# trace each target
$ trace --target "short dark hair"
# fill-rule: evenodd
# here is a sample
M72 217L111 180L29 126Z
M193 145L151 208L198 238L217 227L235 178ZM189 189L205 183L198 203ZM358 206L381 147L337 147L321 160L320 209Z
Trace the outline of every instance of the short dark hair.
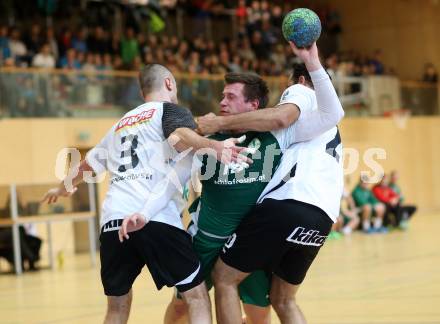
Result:
M163 80L167 77L172 76L172 73L164 65L158 64L152 63L154 64L149 64L142 68L139 74L139 80L140 86L144 95L148 94L155 91L160 90Z
M258 75L254 73L247 72L243 73L230 72L225 75L224 79L226 84L240 83L244 85L243 92L244 97L246 101L254 100L258 100L259 102L258 108L262 108L266 107L268 103L269 97L268 98L269 91L268 87L265 81Z
M299 82L299 78L302 76L304 77L306 82L309 83L310 86L314 86L313 85L309 72L306 67L304 63L296 63L294 64L293 65L293 71L291 77L292 80L294 84L297 84Z

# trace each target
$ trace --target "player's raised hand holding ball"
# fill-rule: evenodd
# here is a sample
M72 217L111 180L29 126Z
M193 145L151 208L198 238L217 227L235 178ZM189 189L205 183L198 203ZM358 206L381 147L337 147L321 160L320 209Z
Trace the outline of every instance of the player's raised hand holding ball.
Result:
M316 43L321 33L321 23L319 17L312 10L305 8L298 8L288 13L283 20L282 30L285 38L289 43L295 55L304 61L309 71L313 71L319 69L321 66L319 59L318 51Z

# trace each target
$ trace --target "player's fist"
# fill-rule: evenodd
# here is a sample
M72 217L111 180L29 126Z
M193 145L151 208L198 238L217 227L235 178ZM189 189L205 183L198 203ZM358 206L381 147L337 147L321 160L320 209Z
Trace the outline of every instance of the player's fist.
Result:
M198 125L197 132L202 135L206 135L213 134L221 130L220 127L220 118L222 117L217 116L213 113L209 113L205 115L197 118L196 117L196 121Z

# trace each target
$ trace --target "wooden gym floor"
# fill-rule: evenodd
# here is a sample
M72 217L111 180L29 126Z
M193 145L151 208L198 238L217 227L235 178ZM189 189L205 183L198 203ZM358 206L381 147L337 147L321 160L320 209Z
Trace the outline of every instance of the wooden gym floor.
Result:
M312 267L298 295L298 301L310 324L431 324L440 324L440 213L436 214L417 214L407 232L394 231L388 234L365 235L358 233L340 240L327 242ZM90 268L88 255L66 257L64 269L44 270L34 273L26 273L20 277L10 274L0 274L0 323L101 323L105 310L105 302L99 278L99 268ZM134 287L134 296L130 323L161 323L165 308L173 290L167 289L157 292L146 271L138 279ZM273 323L278 323L277 317L273 314Z

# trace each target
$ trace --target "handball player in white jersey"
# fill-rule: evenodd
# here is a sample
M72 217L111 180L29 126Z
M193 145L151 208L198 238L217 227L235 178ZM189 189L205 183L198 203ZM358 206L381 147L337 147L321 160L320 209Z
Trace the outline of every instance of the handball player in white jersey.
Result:
M165 208L151 216L144 208L149 196L154 195L160 183L172 172L179 151L190 149L212 148L218 159L222 154L224 146L232 143L213 141L198 135L192 131L196 126L191 111L177 105L177 90L175 78L167 68L158 64L151 64L142 69L139 77L142 93L145 103L130 111L112 127L99 144L87 153L86 157L76 169L76 175L70 181L70 189L66 179L56 188L49 190L43 200L53 203L61 196L70 196L84 177L93 173L100 174L105 171L109 171L110 185L103 206L100 220L101 230L100 240L101 278L105 293L109 299L105 323L127 323L132 297L132 284L146 264L158 289L175 286L187 304L191 323L211 323L210 304L206 288L200 273L200 263L192 247L190 235L184 232L180 217L182 204L175 198L166 202ZM118 231L125 217L138 214L149 220L146 226L130 235L130 239L120 243ZM186 142L181 141L174 146L175 150L171 149L166 140L173 137L176 132L186 133ZM191 166L192 154L178 162ZM232 145L229 150L235 157L240 149Z
M237 289L237 285L253 271L262 269L273 273L270 297L271 303L282 323L307 323L295 300L295 295L307 272L338 216L343 187L342 148L340 135L335 122L326 132L309 141L308 134L324 123L330 120L339 120L341 116L332 116L333 111L328 110L329 114L320 114L319 118L308 124L297 123L296 135L298 140L306 141L294 144L282 157L280 165L269 183L261 195L255 208L242 222L237 230L225 245L213 273L218 321L222 323L238 323L241 317L241 313ZM281 98L278 108L242 114L238 116L216 117L211 115L199 119L199 127L204 132L235 129L265 131L286 127L294 121L307 119L318 114L317 107L340 105L338 97L329 77L320 63L316 43L310 49L299 49L291 42L292 48L297 56L301 58L306 65L297 66L293 74L294 85L285 90Z

